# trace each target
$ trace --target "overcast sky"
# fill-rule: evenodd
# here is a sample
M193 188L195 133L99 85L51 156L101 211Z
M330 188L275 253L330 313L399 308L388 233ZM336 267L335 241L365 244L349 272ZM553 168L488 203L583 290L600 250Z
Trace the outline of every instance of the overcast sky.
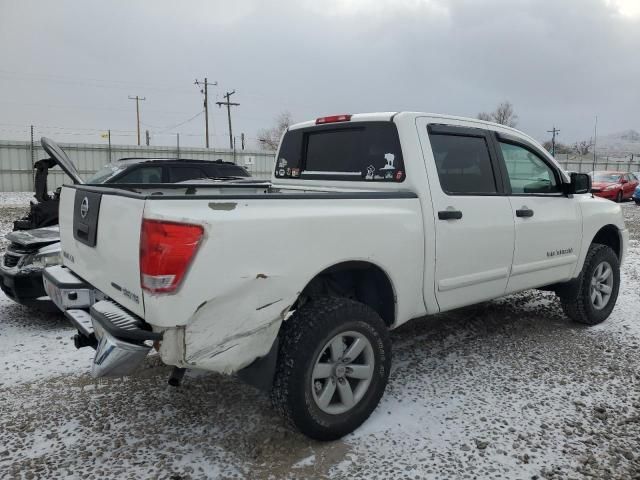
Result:
M474 116L480 111L492 110L500 101L511 100L519 117L518 128L543 141L554 124L561 129L559 140L568 142L592 136L596 114L599 132L606 134L640 126L640 0L295 0L273 1L248 0L204 1L52 1L0 0L0 138L28 139L28 124L37 125L36 133L64 141L104 142L99 133L112 128L114 143L135 143L135 103L127 98L130 94L147 97L141 104L142 128L150 130L154 144L174 144L176 131L181 134L181 144L204 145L204 116L172 129L202 111L202 97L193 81L207 76L219 86L210 88L210 114L212 142L214 146L228 146L226 111L215 106L226 90L237 90L231 100L242 104L232 110L234 134L244 133L253 142L259 129L271 126L278 113L288 109L296 122L333 113L411 110Z

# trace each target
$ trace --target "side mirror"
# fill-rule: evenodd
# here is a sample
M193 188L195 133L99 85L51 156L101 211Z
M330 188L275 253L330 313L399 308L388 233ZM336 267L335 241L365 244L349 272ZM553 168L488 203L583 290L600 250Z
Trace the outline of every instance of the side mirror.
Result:
M592 181L591 177L587 174L583 173L574 173L576 172L570 174L571 182L569 188L569 194L579 194L590 193L592 186Z
M628 180L624 179L621 179L620 183L623 184L629 183L628 182Z

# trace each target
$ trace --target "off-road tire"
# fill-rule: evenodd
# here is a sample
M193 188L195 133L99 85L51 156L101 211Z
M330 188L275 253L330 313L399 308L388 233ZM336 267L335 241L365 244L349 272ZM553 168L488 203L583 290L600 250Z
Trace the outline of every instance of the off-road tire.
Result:
M590 247L587 253L582 271L576 280L574 288L558 293L564 313L573 321L587 325L597 325L608 318L615 305L619 291L620 279L619 259L614 251L609 247L605 245L594 243ZM611 295L606 306L599 311L593 306L590 296L590 282L596 268L603 261L608 262L612 269L613 283Z
M310 300L283 323L281 330L277 365L273 385L270 393L273 405L291 425L307 436L322 441L335 440L353 431L367 419L379 403L387 383L391 365L391 344L387 327L376 311L361 303L341 297L319 297ZM334 416L322 411L313 399L311 375L316 361L326 343L340 332L354 331L366 336L372 346L375 360L373 377L367 391L359 402L347 412Z

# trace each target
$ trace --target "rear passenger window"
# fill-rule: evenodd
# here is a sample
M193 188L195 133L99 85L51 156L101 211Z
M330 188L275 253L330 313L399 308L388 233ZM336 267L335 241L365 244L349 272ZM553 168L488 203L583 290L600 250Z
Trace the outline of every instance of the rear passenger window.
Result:
M213 178L214 177L245 177L250 176L245 169L238 165L225 163L226 164L208 165L206 167L207 175Z
M450 194L492 194L497 193L496 182L490 158L489 149L485 138L481 137L464 136L434 133L429 136L441 186L444 192Z
M207 176L200 168L194 167L170 167L169 172L169 183L176 183L195 179L206 178Z
M162 166L150 166L148 167L143 167L135 168L134 170L118 179L114 183L148 184L149 183L162 183Z

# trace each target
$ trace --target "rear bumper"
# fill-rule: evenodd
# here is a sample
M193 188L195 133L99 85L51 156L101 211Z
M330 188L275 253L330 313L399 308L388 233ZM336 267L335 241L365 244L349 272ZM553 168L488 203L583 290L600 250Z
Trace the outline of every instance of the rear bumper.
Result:
M34 270L22 272L18 269L7 269L0 266L0 287L5 294L14 301L23 305L31 307L35 307L48 310L56 310L55 306L51 301L44 289L42 277L42 270Z
M75 341L77 347L91 346L96 349L91 371L94 377L128 375L137 369L151 349L154 342L162 339L162 334L151 331L151 327L138 317L127 311L111 300L105 299L104 295L76 276L69 270L61 266L46 268L43 278L45 288L50 297L65 314L78 331Z

